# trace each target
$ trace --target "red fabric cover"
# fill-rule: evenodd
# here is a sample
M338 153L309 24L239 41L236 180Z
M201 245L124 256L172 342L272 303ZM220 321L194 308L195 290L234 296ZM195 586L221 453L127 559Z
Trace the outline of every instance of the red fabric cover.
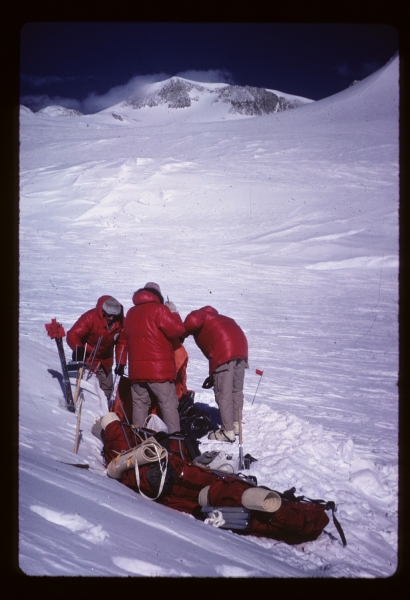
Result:
M115 412L122 422L127 420L132 424L132 404L131 383L128 377L124 376L120 376L113 405L110 409L111 412Z
M123 334L118 342L126 348L120 363L125 364L128 352L128 373L131 381L148 381L153 382L174 381L176 376L176 368L172 340L182 335L184 331L183 323L178 313L172 313L169 308L162 304L157 296L148 290L144 289L134 293L133 300L134 305L127 313Z
M250 487L254 487L250 484L230 477L225 477L213 482L209 490L209 502L211 506L230 507L238 507L243 506L241 500L243 492Z
M129 446L123 431L122 425L120 421L113 421L107 425L102 434L104 446L103 451L104 458L107 465L123 451L129 451ZM131 447L133 445L130 438Z
M211 506L228 507L237 507L242 506L241 500L243 492L253 485L226 474L217 474L208 469L194 465L169 451L168 459L175 471L176 479L170 494L157 501L161 504L182 512L192 513L199 510L198 497L200 490L209 485L209 498ZM290 501L282 498L281 507L274 513L267 513L256 511L251 511L251 526L249 530L241 530L236 533L244 535L252 535L271 538L291 544L298 544L317 539L330 521L322 505ZM117 452L129 449L120 422L114 421L107 426L104 433L104 453L107 463L117 456ZM152 497L153 493L148 483L147 474L148 464L139 469L140 479L140 488L145 495ZM135 472L132 468L124 473L120 482L137 491Z
M297 502L283 499L280 507L275 513L268 513L256 511L251 511L251 526L250 530L239 532L253 535L271 538L291 544L296 544L316 540L330 521L323 506L311 503ZM242 506L241 499L243 493L250 485L231 478L224 478L212 483L209 490L210 505L224 507L237 507Z
M251 522L251 534L257 536L271 538L291 544L299 544L304 542L316 540L329 522L329 518L325 511L324 507L316 504L290 501L283 499L281 506L276 512L271 515L267 513L253 512Z
M120 320L114 322L110 330L107 329L107 324L103 315L102 304L111 297L108 295L104 295L98 299L96 307L88 311L81 316L67 333L67 342L72 351L75 351L76 347L84 347L87 342L87 353L86 362L98 341L99 337L103 336L93 364L96 367L100 361L101 365L107 374L112 368L113 364L113 351L115 343L115 336L119 335L123 327L124 319L122 310Z
M193 335L196 343L206 357L209 361L209 374L211 375L217 367L224 363L236 358L240 358L248 360L248 345L246 337L244 333L237 323L232 318L219 314L217 310L210 306L205 306L188 314L184 322L185 331L184 336Z

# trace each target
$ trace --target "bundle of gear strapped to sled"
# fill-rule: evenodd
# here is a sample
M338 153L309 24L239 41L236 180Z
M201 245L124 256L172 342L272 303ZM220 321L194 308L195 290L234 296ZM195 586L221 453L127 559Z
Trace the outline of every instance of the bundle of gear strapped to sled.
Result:
M218 453L208 452L200 456L198 443L184 434L169 434L136 427L121 421L116 413L108 413L94 425L93 431L104 443L102 452L109 476L118 480L144 497L174 509L191 514L198 519L214 526L232 530L239 534L266 537L292 544L316 540L330 521L326 511L332 511L333 522L345 546L346 540L343 531L335 515L336 507L334 502L295 496L293 488L282 493L258 485L255 477L229 473L213 466L221 463L216 460Z

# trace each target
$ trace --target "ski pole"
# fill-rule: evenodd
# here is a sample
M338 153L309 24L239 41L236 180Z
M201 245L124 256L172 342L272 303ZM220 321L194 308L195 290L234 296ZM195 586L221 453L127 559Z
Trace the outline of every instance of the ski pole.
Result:
M252 405L256 396L256 394L258 390L263 373L264 372L256 368L256 374L260 376L260 377L255 393L254 397L252 401Z
M94 361L99 345L100 341L102 336L101 335L97 342L96 346L95 346L90 354L89 360L89 364L87 365L86 365L91 372L92 365ZM84 357L84 361L86 364L86 354ZM89 378L90 374L90 372L87 377L87 379Z
M240 407L239 412L239 461L238 470L242 470L244 468L243 449L242 425L242 410Z
M94 348L92 353L91 354L90 359L92 358L91 362L89 366L89 372L86 379L87 380L89 379L92 373L92 366L96 357L101 341L103 336L100 336L95 347Z
M113 389L110 399L108 403L108 408L110 409L112 406L114 402L114 399L116 390L115 386L118 374L115 374ZM121 364L122 355L123 355L124 346L122 346L119 360L119 364Z
M90 365L92 365L94 361L102 339L102 337L101 335L98 339L96 344L90 354L89 360L90 362L91 360Z

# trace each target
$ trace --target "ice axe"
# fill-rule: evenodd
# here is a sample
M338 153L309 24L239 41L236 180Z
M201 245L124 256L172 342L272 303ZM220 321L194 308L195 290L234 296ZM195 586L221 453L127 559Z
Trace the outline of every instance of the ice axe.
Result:
M60 359L63 375L64 393L67 407L71 412L75 412L75 407L72 394L71 386L69 378L65 354L62 340L65 335L65 331L61 324L56 321L55 317L49 324L45 324L45 327L50 338L55 339Z

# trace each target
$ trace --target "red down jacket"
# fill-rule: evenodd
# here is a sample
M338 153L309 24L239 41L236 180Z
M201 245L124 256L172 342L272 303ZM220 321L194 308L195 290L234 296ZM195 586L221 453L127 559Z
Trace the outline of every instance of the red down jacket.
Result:
M134 294L133 299L134 306L127 313L124 331L119 341L120 345L124 342L126 351L124 355L128 354L128 372L130 381L146 381L153 382L174 381L176 377L176 367L172 340L182 335L184 331L184 326L179 314L171 312L159 299L155 294L143 288ZM125 355L121 361L125 365Z
M206 357L209 361L209 374L211 375L219 365L237 358L248 360L248 345L246 337L244 333L237 323L232 318L219 314L217 310L210 306L206 306L191 312L186 318L184 322L185 331L184 336L193 335L196 343Z
M110 329L107 328L107 323L103 315L102 307L105 301L109 299L111 295L104 295L98 299L96 307L88 311L81 316L67 333L67 343L73 352L78 347L84 347L87 342L87 358L98 342L100 335L102 337L94 362L94 367L100 362L103 369L107 373L112 369L113 361L113 351L115 343L123 327L124 322L123 309L121 312L120 319L115 321Z

